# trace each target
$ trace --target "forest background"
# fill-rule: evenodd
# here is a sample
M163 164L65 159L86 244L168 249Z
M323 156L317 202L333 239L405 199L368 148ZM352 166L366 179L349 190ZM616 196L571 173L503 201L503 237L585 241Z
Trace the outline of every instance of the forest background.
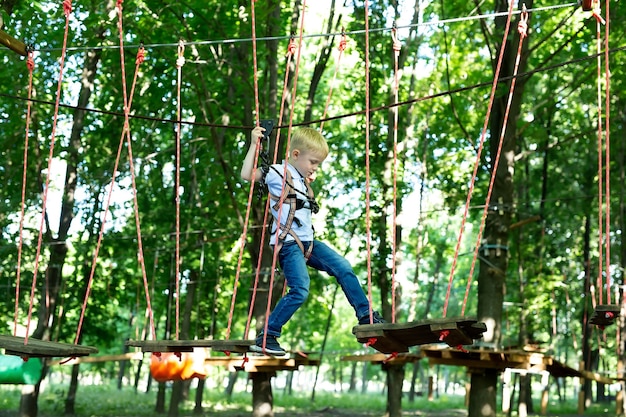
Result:
M119 24L115 1L72 4L57 119L55 105L66 19L60 2L0 1L4 31L34 46L32 105L27 126L29 72L24 59L5 48L0 52L0 134L2 138L0 280L5 295L1 303L2 333L25 332L30 303L34 301L33 337L74 342L82 310L85 314L79 341L105 352L120 352L126 339L142 338L151 331L143 278L147 280L157 338L224 338L230 330L235 338L253 338L244 332L260 247L264 200L254 197L248 206L249 185L237 174L257 119L274 119L281 128L280 159L292 125L321 125L332 150L314 185L322 210L317 216L317 236L332 243L351 260L366 289L370 281L376 309L401 322L433 317L466 313L485 320L490 328L484 344L494 347L533 344L549 349L559 360L574 365L600 351L606 369L617 369L625 323L603 334L585 322L600 294L620 303L626 254L621 238L624 227L624 70L620 59L624 51L624 2L611 3L608 55L604 53L605 26L575 3L529 2L528 36L522 45L518 78L511 78L517 57L519 9L516 5L492 112L489 100L509 9L507 2L370 1L366 40L363 2L315 2L302 11L302 2L257 1L254 15L250 3L121 1L123 22ZM328 278L314 275L310 300L285 330L285 343L295 349L320 350L330 311L348 311ZM352 352L361 348L351 335L352 320L332 320L327 351ZM129 127L132 149L125 140L123 74L128 92L136 75ZM262 277L269 276L271 253L265 249L258 269ZM249 206L251 211L245 252L239 253ZM254 314L258 328L265 312L262 295ZM125 66L121 68L119 30L123 31ZM400 48L396 59L392 31L395 21ZM145 62L135 65L140 44L146 48ZM288 59L290 37L301 48ZM85 310L82 305L90 278L94 280ZM493 171L493 193L486 211L485 204ZM611 162L607 170L597 168L606 154ZM509 117L504 117L510 92L514 92ZM339 54L342 32L346 34L346 50ZM232 312L230 306L235 287L240 291ZM37 269L39 275L34 295L30 289ZM18 269L21 281L17 301L15 297ZM609 97L605 72L610 67ZM495 159L502 136L501 159ZM111 200L106 223L102 215ZM480 231L480 252L474 249Z

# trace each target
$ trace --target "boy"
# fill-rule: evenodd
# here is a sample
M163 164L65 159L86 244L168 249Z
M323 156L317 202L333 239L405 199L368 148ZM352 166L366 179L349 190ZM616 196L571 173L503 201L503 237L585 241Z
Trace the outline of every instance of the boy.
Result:
M309 185L319 167L329 153L329 148L323 136L313 128L301 128L293 130L287 165L287 173L283 193L283 176L285 172L285 163L272 165L265 174L261 168L257 169L253 179L252 174L258 139L262 137L265 129L259 126L252 130L250 147L245 157L241 170L241 177L245 180L263 181L268 187L274 219L271 231L270 246L279 251L278 259L289 290L277 304L268 319L266 336L261 332L256 339L256 343L250 350L277 356L285 355L286 351L279 345L277 338L281 336L282 328L305 301L309 293L310 279L307 269L307 264L336 278L350 304L354 308L359 324L370 324L370 307L369 302L349 262L326 244L315 239L312 223L312 213L317 213L318 208ZM280 215L280 226L277 237L277 225L279 202L284 198ZM385 322L377 312L373 312L373 323Z

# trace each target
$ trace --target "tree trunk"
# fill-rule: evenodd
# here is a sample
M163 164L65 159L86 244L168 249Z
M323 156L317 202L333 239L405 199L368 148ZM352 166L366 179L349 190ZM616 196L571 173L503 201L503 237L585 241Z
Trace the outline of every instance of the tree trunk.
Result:
M252 417L274 417L273 406L273 398L271 382L273 374L268 372L256 372L251 374L250 378L252 379L253 385L253 399L252 397L253 408Z
M383 369L386 371L387 377L387 387L388 391L387 396L387 410L386 417L402 417L402 402L403 386L405 371L404 365L397 365L389 364L387 365L383 365Z

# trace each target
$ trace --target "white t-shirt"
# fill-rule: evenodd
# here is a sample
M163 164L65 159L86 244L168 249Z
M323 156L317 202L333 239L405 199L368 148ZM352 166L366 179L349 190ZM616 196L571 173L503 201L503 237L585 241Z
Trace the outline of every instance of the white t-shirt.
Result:
M303 201L299 205L301 209L296 210L295 217L292 223L291 228L302 242L312 241L314 233L312 223L312 215L311 206L307 198L307 186L304 178L291 164L287 163L287 168L291 175L291 182L293 187L299 191L295 191L285 182L285 189L290 194L295 194L296 198ZM265 182L268 187L269 193L276 196L282 196L283 179L285 167L283 160L283 164L276 164L271 166L265 178ZM275 202L271 201L270 205L274 219L271 231L270 244L274 245L276 242L276 226L277 210L274 209ZM286 202L282 204L282 210L280 218L280 222L284 225L289 215L290 205ZM286 242L294 240L292 236L288 234L285 239Z

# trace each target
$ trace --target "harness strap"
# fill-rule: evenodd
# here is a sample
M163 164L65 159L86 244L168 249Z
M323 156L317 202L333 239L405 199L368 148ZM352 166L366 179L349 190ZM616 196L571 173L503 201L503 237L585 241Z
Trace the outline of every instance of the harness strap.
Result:
M286 186L280 196L269 193L269 197L274 201L273 209L277 211L285 204L289 204L289 212L284 224L278 224L278 219L274 216L275 221L280 232L277 237L277 247L279 250L288 234L292 237L303 253L305 260L308 260L311 254L313 247L313 241L306 250L301 240L293 230L292 225L296 217L297 205L298 199L296 194L288 191L287 187L296 190L292 182L292 175L288 169L286 172ZM312 188L306 185L307 191L307 196L309 201L313 201L314 194Z

